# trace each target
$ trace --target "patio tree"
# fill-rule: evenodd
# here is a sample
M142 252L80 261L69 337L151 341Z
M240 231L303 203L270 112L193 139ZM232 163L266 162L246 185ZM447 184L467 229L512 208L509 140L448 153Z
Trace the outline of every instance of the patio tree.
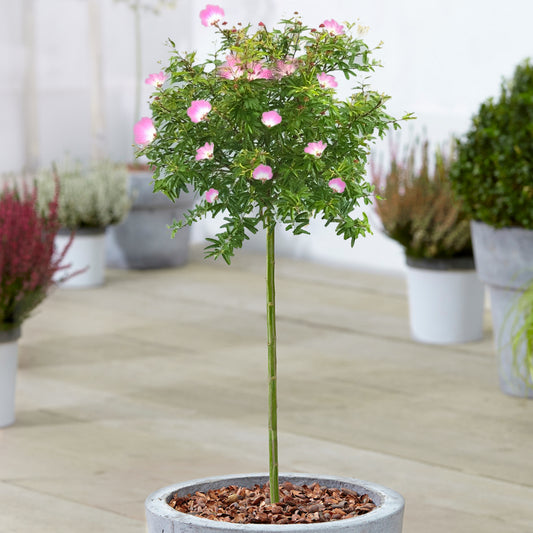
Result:
M366 214L354 215L355 207L370 204L373 188L365 179L365 167L370 145L390 128L399 128L399 121L386 113L385 104L390 97L369 89L366 75L379 64L371 58L371 50L360 37L351 35L354 25L327 20L315 28L306 27L296 14L270 30L261 22L257 27L239 25L230 27L224 21L224 12L219 6L208 6L200 14L202 25L214 28L220 37L219 47L206 61L197 61L195 53L179 53L170 40L173 52L166 70L147 79L156 88L151 100L152 118L144 117L135 125L135 141L141 148L137 154L145 156L154 168L154 191L162 191L172 200L192 188L203 197L181 222L175 221L174 232L207 216L222 216L223 222L218 233L207 240L206 255L215 258L221 257L229 264L234 251L261 228L266 229L266 261L269 406L269 463L271 502L278 502L277 386L276 355L275 254L275 230L278 224L296 235L307 234L311 219L319 217L353 246L357 238L370 232ZM340 99L336 91L338 74L357 83L348 99Z

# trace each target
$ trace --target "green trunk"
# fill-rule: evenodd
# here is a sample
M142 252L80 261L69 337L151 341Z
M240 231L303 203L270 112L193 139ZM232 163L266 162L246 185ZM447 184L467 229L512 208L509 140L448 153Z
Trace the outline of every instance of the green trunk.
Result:
M268 363L269 385L268 403L269 409L269 467L270 497L271 503L277 503L279 499L278 458L277 413L277 374L276 351L276 326L275 303L275 223L272 223L270 219L267 219L267 258L266 273L267 295L267 325L268 347Z

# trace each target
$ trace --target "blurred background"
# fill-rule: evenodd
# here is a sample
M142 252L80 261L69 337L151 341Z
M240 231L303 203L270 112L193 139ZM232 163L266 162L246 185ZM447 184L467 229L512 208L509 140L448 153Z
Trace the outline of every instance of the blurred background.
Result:
M201 25L198 14L207 0L142 0L138 19L135 15L136 0L0 0L0 173L37 170L68 155L85 161L102 156L126 163L133 160L132 127L139 118L150 114L146 103L152 88L144 84L144 77L165 65L169 50L165 43L170 37L181 51L196 49L202 56L213 49L214 31ZM383 41L383 47L374 53L384 66L372 76L372 88L392 96L388 108L395 117L413 111L418 120L407 123L395 141L401 144L425 135L433 145L448 144L452 135L463 135L483 99L497 95L502 78L509 78L518 62L532 55L533 2L529 0L435 0L431 2L424 0L219 0L228 21L272 24L298 10L307 26L317 26L326 19L354 21L369 28L365 39L373 47ZM347 267L401 273L405 266L400 246L380 234L378 218L370 213L375 235L358 241L353 249L317 221L311 235L278 241L281 254ZM193 242L199 242L217 228L215 221L206 221L193 228ZM138 60L143 76L140 112L135 108ZM386 163L389 139L376 144L375 159ZM262 243L254 241L250 246L260 248Z

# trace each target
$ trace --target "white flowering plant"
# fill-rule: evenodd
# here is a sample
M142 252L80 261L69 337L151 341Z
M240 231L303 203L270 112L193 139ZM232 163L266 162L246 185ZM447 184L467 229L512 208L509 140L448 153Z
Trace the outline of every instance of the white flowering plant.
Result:
M154 191L162 191L172 200L192 188L203 198L181 221L174 222L174 232L186 224L190 225L208 215L223 215L224 221L218 234L208 240L206 255L230 261L235 249L261 228L267 229L267 322L269 366L270 489L272 502L278 502L275 300L274 269L274 229L279 223L295 234L306 234L312 218L321 217L327 225L333 224L338 235L353 243L370 230L366 214L354 217L354 208L371 203L373 187L365 180L365 167L371 143L412 115L407 115L398 120L386 113L385 105L389 97L373 90L367 85L368 75L378 64L371 56L371 50L359 35L351 35L355 25L326 20L316 28L304 26L297 13L270 30L261 21L256 27L227 24L223 8L209 4L200 14L202 25L215 30L220 37L219 47L206 61L197 61L196 53L179 53L171 40L172 54L166 69L146 79L155 89L150 101L152 118L144 117L135 126L135 141L139 146L138 154L146 157L154 169ZM338 75L355 81L355 88L347 99L339 98L336 91Z

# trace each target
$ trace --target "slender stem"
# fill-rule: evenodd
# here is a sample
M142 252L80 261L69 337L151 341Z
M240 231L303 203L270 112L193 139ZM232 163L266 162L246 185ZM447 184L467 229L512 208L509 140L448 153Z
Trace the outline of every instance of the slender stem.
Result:
M275 302L275 222L272 222L271 218L267 216L267 257L266 274L267 296L267 325L268 347L268 363L269 385L268 403L269 415L269 465L270 499L271 503L279 502L278 456L277 408L277 373L276 350L276 325Z

